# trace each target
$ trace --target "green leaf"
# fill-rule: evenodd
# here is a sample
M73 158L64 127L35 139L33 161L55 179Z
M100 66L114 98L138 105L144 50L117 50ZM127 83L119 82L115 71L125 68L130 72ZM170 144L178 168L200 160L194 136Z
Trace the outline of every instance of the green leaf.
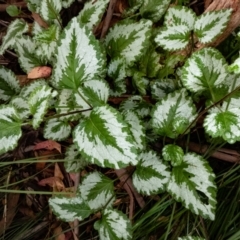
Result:
M6 8L6 12L12 17L14 17L18 16L21 12L16 5L10 5Z
M119 211L110 209L105 209L102 213L102 218L96 222L95 221L94 228L99 231L100 240L131 240L132 238L132 229L130 221L127 217L126 215Z
M15 49L19 58L18 59L20 65L23 70L27 73L35 67L39 66L43 66L46 65L46 62L42 61L35 53L37 48L36 44L34 40L27 36L23 36L20 38L16 39L15 45Z
M142 118L149 116L151 108L151 104L147 102L140 96L135 95L135 96L130 97L125 101L122 102L119 107L120 111L128 111L126 110L135 111L141 119Z
M2 40L2 44L0 47L0 55L2 55L5 51L6 49L11 48L14 46L16 39L23 35L22 34L27 32L28 30L28 24L24 21L20 19L17 19L13 21L8 27L6 35L4 36Z
M79 14L78 19L82 24L92 31L93 27L97 27L97 26L101 19L106 9L106 7L109 2L109 0L96 0L98 1L92 0L90 0L84 4L84 7Z
M193 30L196 19L196 15L192 9L182 6L175 6L169 8L164 18L164 25L167 27L173 26L177 27L180 25L185 25L188 27L189 31Z
M164 27L160 30L155 39L156 44L162 47L163 47L163 49L170 51L182 50L183 49L188 45L190 37L190 32L189 27L183 24L179 25L171 26L167 27Z
M111 88L110 91L110 95L113 96L120 96L124 93L126 92L126 82L125 78L127 77L126 66L126 64L124 60L120 58L116 58L110 62L108 66L108 71L107 73L110 78L112 78L112 82L110 84Z
M102 208L111 207L111 206L115 200L115 196L114 189L113 181L104 175L98 172L93 172L84 177L83 181L79 187L79 191L81 195L85 202L87 202L91 210L98 210Z
M158 80L160 79L158 79L154 81L150 84L152 97L153 98L156 100L159 100L166 96L170 93L175 91L176 89L176 87L173 79L167 78L169 79Z
M93 109L89 117L81 122L75 129L73 133L73 137L74 141L77 145L81 154L85 157L87 161L97 164L100 166L105 167L115 168L117 169L125 167L130 164L135 165L137 164L137 153L135 145L128 126L123 120L121 115L114 109L109 106L101 106Z
M41 1L37 0L26 0L28 9L32 12L39 12L40 4L41 6Z
M23 120L28 118L30 116L30 112L28 102L25 98L20 96L17 96L12 98L10 103L16 110L20 118L21 119Z
M166 164L157 156L155 152L151 151L147 151L149 152L144 152L139 155L140 162L137 164L136 169L132 177L133 182L134 186L139 193L146 195L157 194L161 192L165 191L166 185L168 182L170 177L170 173L168 168Z
M0 148L0 154L6 153L7 151L12 150L17 146L17 143L22 134L21 127L22 122L16 111L14 107L5 105L1 105L3 106L0 106L0 130L1 128L0 135L0 143L1 141Z
M240 72L240 57L236 59L232 64L228 66L228 70L231 72L236 73L234 74L239 74Z
M53 118L55 119L51 119L45 123L44 130L44 137L47 139L49 139L57 141L65 140L69 136L71 132L71 128L70 124L66 121L62 121L59 119Z
M12 97L20 92L20 87L19 82L16 77L14 73L10 70L4 67L0 66L0 99L6 101L7 101Z
M163 159L166 161L171 161L171 165L175 167L181 165L181 164L183 160L184 153L182 148L174 144L168 144L163 147L162 152Z
M196 20L194 28L194 31L200 42L204 44L209 43L215 40L217 36L218 36L223 33L223 32L227 26L227 24L230 18L232 11L233 10L229 8L227 9L223 9L216 11L208 12L203 14Z
M74 144L71 145L71 146L67 148L65 155L65 158L66 162L64 162L64 166L66 171L70 173L72 172L77 173L81 170L85 168L88 164L85 160L81 155L78 150L77 146Z
M77 219L81 221L89 216L92 212L89 207L82 199L80 196L77 196L72 198L62 197L58 197L50 198L49 200L49 204L51 208L56 216L64 221L69 222L71 222Z
M149 19L155 22L159 21L167 9L168 5L170 4L171 0L164 0L160 1L156 0L147 0L143 1L143 4L140 9L140 13L143 18Z
M70 7L70 5L75 1L73 0L62 0L62 4L64 8L66 8Z
M188 153L184 155L182 164L179 166L173 167L171 177L169 182L167 186L167 190L173 197L177 201L182 202L183 206L190 210L194 213L210 220L214 220L215 216L216 204L216 193L217 189L214 180L215 180L215 176L211 168L206 160L200 156L193 153Z
M231 106L227 111L223 109L229 104L225 103L221 110L217 109L213 109L211 113L207 115L207 116L204 120L204 128L207 133L214 138L221 137L227 142L231 144L235 143L235 142L240 140L240 112L239 105L236 107L231 108Z
M132 132L132 135L135 141L136 145L136 146L139 150L143 150L146 146L145 131L143 124L139 117L135 112L129 111L124 111L123 114L124 120L128 123L130 127L130 131Z
M57 20L59 21L61 19L59 14L62 8L62 1L60 0L42 0L41 3L39 11L40 15L42 16L45 21L50 22L54 22L60 24L56 21L53 20Z
M195 118L197 116L196 112L196 108L191 98L189 98L185 89L181 89L169 94L157 103L153 109L152 114L152 126L157 134L162 136L166 136L172 138L176 138L180 134L184 133L187 128Z
M92 33L78 22L77 18L73 18L68 25L64 30L60 38L60 43L58 47L55 66L52 77L52 82L56 87L61 88L66 88L76 90L81 86L83 82L105 76L105 56L99 43L95 38Z
M142 19L138 22L127 20L120 21L111 28L105 39L105 43L106 47L108 53L112 59L119 57L124 59L127 65L132 65L134 61L138 60L142 55L144 50L148 45L151 34L151 29L152 23L151 21Z
M34 90L31 94L28 100L29 108L30 106L30 111L33 116L32 123L34 129L37 129L42 121L44 116L47 111L47 109L49 106L49 102L52 96L51 88L48 86L44 85L36 88Z
M194 236L185 236L183 237L179 237L178 240L205 240L205 239L200 237Z
M225 60L219 51L215 49L211 48L204 48L192 54L192 55L186 62L182 70L181 78L184 86L189 90L193 92L208 92L208 94L214 102L218 100L217 94L219 88L221 88L225 82L228 75L227 68L227 64Z

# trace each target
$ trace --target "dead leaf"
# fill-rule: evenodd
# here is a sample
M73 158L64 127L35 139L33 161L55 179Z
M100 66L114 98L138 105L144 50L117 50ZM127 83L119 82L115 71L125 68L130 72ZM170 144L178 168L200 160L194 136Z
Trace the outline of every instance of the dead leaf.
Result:
M33 12L32 15L32 16L36 23L37 22L41 27L45 28L48 28L48 25L42 18L38 13Z
M56 188L58 192L63 191L61 190L65 189L65 187L62 180L58 177L48 177L50 178L46 178L39 181L38 183L40 186L44 186L49 185L51 187Z
M30 72L29 72L27 77L29 78L27 79L35 79L42 78L46 78L50 76L52 71L52 68L47 66L41 66L33 68Z
M53 231L55 236L55 240L65 240L65 235L66 234L62 233L62 229L61 226L56 227Z
M56 149L60 154L61 152L61 145L58 143L52 140L47 140L36 144L34 148L34 150L44 149L51 150Z
M58 163L55 163L54 176L55 177L57 177L62 180L64 179L64 175L63 175L59 166Z

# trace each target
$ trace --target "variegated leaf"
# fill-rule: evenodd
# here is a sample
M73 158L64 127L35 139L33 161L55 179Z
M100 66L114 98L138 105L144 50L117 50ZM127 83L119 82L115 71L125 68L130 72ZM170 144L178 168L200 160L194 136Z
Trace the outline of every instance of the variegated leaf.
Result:
M182 6L176 6L174 7L169 8L164 18L164 25L167 27L171 27L175 26L176 28L180 25L185 25L188 27L189 31L193 30L196 19L196 15L192 9Z
M4 67L0 66L0 99L6 101L7 101L12 97L20 92L20 87L19 82L16 77L14 73L10 70Z
M82 199L80 196L77 196L72 198L62 197L58 197L50 198L49 200L49 204L55 215L59 218L67 222L71 222L77 219L81 221L89 216L92 212L89 207Z
M30 111L33 116L32 123L34 129L37 129L42 121L44 116L47 111L48 106L49 108L49 103L52 96L51 88L48 86L44 85L36 88L34 90L31 94L28 100L29 108L30 106Z
M39 8L40 8L41 1L37 0L26 0L28 9L32 12L39 12Z
M182 237L179 237L178 240L204 240L206 239L196 236L186 236Z
M98 172L93 172L84 177L83 181L79 187L79 191L81 195L85 202L87 202L91 210L99 210L102 208L107 208L111 207L112 203L114 202L115 198L114 188L113 181L104 175Z
M174 144L168 144L163 147L162 152L163 159L166 161L170 161L172 166L177 166L181 165L181 164L183 160L184 153L182 148Z
M183 24L179 25L177 25L166 27L161 28L155 39L156 44L162 47L166 50L171 51L181 50L185 48L188 45L190 37L190 32L189 27Z
M61 119L59 119L53 118L55 119L51 119L45 123L44 130L44 137L47 139L55 140L56 141L60 141L65 139L69 136L71 132L71 128L70 124L66 121L61 121Z
M15 47L16 49L17 54L19 58L18 59L20 65L23 70L27 73L32 69L35 67L39 66L43 66L46 65L46 62L42 61L35 53L35 52L37 48L36 44L34 41L34 40L27 36L23 36L20 38L16 39Z
M59 14L62 8L62 1L60 0L42 0L41 3L39 11L40 15L42 16L45 21L49 22L53 22L60 24L60 14ZM55 20L57 21L54 21Z
M105 80L97 79L93 79L95 80L90 80L86 82L84 82L82 86L79 88L77 93L74 94L76 95L80 94L79 95L84 98L84 101L86 101L88 105L93 107L101 105L106 103L108 99L109 95L109 87Z
M172 138L176 138L180 134L184 133L188 127L195 118L197 116L196 112L196 108L191 98L188 97L186 89L182 89L169 94L157 103L153 109L152 114L152 126L156 133L162 136L166 136Z
M17 40L22 34L27 32L28 30L28 24L24 21L20 19L17 19L13 21L8 27L6 35L4 36L2 40L2 44L0 47L0 55L2 55L5 51L5 50L9 48L13 48L15 44L16 38Z
M126 215L119 211L111 209L105 209L102 213L102 218L99 220L95 222L94 227L99 232L100 240L131 240L132 238L132 229L130 221L127 217Z
M151 104L150 104L144 100L141 96L136 96L138 95L130 97L125 101L124 101L120 104L120 108L118 108L122 111L130 110L131 111L135 111L141 119L142 118L149 116L151 108Z
M28 99L32 92L37 88L41 86L46 86L47 84L47 82L46 81L42 79L37 79L39 80L36 80L25 86L23 86L19 95L24 98L27 99Z
M151 91L152 97L153 98L157 100L159 100L166 96L167 94L175 91L176 90L176 86L175 85L174 80L169 78L170 79L157 80L153 81L150 86L151 87Z
M204 120L204 128L207 133L214 138L221 137L227 142L231 144L235 143L235 142L240 140L240 113L239 104L237 107L231 107L230 106L228 110L225 110L228 105L227 101L221 108L222 109L213 109L211 113L210 112ZM238 105L240 101L238 98Z
M130 164L135 165L137 164L137 153L135 145L128 126L123 120L121 115L114 109L107 105L94 108L91 113L89 117L81 122L75 129L73 133L74 142L76 143L80 151L87 161L97 164L103 167L107 167L119 169L125 167Z
M19 96L15 96L17 97L12 98L10 103L16 110L20 118L20 119L24 120L22 119L27 119L30 115L30 111L29 106L27 100L23 97Z
M166 164L157 156L155 152L151 151L147 151L149 152L145 152L141 153L139 157L140 161L137 165L134 173L132 177L133 182L134 186L139 193L146 195L157 194L164 191L168 182L170 178L170 172Z
M132 78L132 80L133 84L138 91L141 95L146 95L147 91L147 89L149 82L148 78L147 78L143 76L144 74L138 71L134 71Z
M215 176L211 168L206 160L199 155L192 153L188 153L184 155L183 161L181 165L173 168L170 180L167 186L167 190L173 197L177 201L182 202L183 206L190 210L194 213L210 220L214 220L215 216L216 204L216 193L217 189L214 180L215 180Z
M62 5L64 8L68 8L74 1L75 0L62 0Z
M78 150L77 146L74 144L71 145L71 146L67 148L65 155L65 158L66 162L64 162L64 166L66 171L70 173L75 172L73 173L77 173L81 170L86 166L88 165L88 161L87 163L84 158L81 155Z
M1 105L3 106L0 106L0 130L1 128L0 135L0 143L1 141L0 148L0 155L7 152L7 151L12 150L17 146L17 143L22 134L21 127L22 122L14 107L5 105Z
M170 4L171 0L164 0L160 1L156 0L145 0L142 5L140 9L140 13L142 16L144 18L152 20L154 22L155 22L159 21L167 9L168 5Z
M184 86L188 89L193 92L208 92L208 95L210 95L212 100L215 101L220 100L217 98L218 93L217 89L221 87L224 83L226 78L228 77L227 66L226 61L218 50L211 48L205 48L198 51L192 54L192 55L186 62L182 70L181 78Z
M56 87L61 88L65 88L77 90L83 82L101 77L104 78L106 69L105 66L105 56L101 47L99 43L90 31L80 23L77 20L77 18L73 18L68 25L64 30L60 38L60 43L58 47L56 59L57 59L53 73L52 82Z
M194 28L194 32L197 36L200 42L205 44L214 41L217 36L223 33L223 32L227 26L227 24L230 18L232 11L229 7L228 9L223 9L216 11L208 12L203 14L196 20Z
M236 73L234 74L239 74L240 72L240 57L238 57L232 64L228 66L228 70L231 72Z
M136 146L139 150L143 150L144 149L146 145L145 130L142 122L139 117L135 112L131 111L124 111L123 114L123 116L125 120L129 125L130 127L130 131L131 131L136 144Z
M108 66L108 71L107 73L110 78L112 78L110 93L111 96L119 96L126 92L126 82L125 78L127 77L126 66L126 65L125 61L121 58L116 58L110 62Z
M126 61L127 65L131 65L134 61L138 60L143 53L144 50L147 46L149 42L149 39L151 35L151 27L152 23L151 21L142 19L142 20L138 22L127 20L120 21L111 28L105 39L105 43L108 54L110 55L112 59L119 57L124 59Z
M96 0L98 1L92 0L90 0L84 4L84 8L81 11L78 17L78 20L85 26L89 29L92 30L94 26L95 28L97 25L100 21L106 9L106 7L109 2L109 0Z

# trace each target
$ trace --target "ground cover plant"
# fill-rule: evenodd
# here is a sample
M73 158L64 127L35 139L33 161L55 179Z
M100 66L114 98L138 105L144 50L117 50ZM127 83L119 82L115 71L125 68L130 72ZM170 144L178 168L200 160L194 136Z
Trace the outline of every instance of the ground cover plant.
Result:
M239 167L227 165L225 169L215 169L208 159L214 149L219 148L226 144L237 144L240 139L240 96L239 57L235 54L235 59L227 62L222 50L213 46L226 30L236 9L231 6L198 14L191 6L190 1L174 2L169 0L127 1L118 5L116 1L99 0L84 2L81 10L66 22L63 21L63 12L74 4L74 0L46 0L40 1L26 0L28 11L32 14L34 22L21 18L22 10L15 6L8 7L7 12L16 18L8 27L0 48L0 56L10 50L16 54L21 70L27 75L28 83L24 85L12 70L4 66L0 66L0 143L1 166L10 166L14 164L29 164L35 160L9 161L7 156L18 149L26 134L31 139L37 139L39 135L44 141L37 143L28 151L35 151L46 148L55 148L59 154L37 162L54 162L54 176L43 178L38 184L42 186L50 185L47 200L50 208L56 218L68 223L74 231L69 238L82 239L87 236L78 231L78 226L90 225L92 238L107 239L198 239L232 239L239 236L239 215L234 215L239 205L233 205L230 213L225 214L226 218L224 233L217 233L218 225L214 225L216 216L220 216L226 205L218 196L224 195L230 185L229 198L239 202ZM199 142L209 144L208 152L202 154L191 150L190 139L200 139ZM6 177L8 189L2 187L1 192L11 192L10 177ZM69 176L67 188L64 176ZM56 238L64 233L55 232ZM17 188L11 191L21 193Z

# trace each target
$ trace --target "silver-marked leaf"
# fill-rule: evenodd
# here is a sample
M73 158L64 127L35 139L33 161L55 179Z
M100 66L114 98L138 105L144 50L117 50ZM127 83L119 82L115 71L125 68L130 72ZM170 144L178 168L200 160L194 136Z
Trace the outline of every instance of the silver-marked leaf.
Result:
M94 79L98 79L100 77L104 78L106 69L105 66L105 55L99 43L95 38L90 30L89 30L76 20L78 18L73 18L68 25L64 30L60 38L61 39L58 47L56 59L57 59L53 73L52 78L52 82L56 87L61 88L65 88L77 90L83 82Z
M27 85L23 86L19 95L24 98L27 99L28 99L32 92L37 88L41 86L43 86L47 85L47 82L46 81L42 79L37 79L39 80L36 80Z
M232 11L229 7L228 9L223 9L216 11L208 12L203 14L196 20L194 28L194 32L197 36L199 41L202 43L208 43L214 41L218 35L222 34L226 27L231 15Z
M182 89L169 94L158 102L154 107L152 113L152 126L157 134L162 136L166 136L172 138L176 138L180 134L184 133L187 128L195 118L197 116L196 112L196 108L191 98L188 97L186 89Z
M105 104L107 102L109 95L109 87L106 81L105 80L97 79L93 79L95 80L90 80L84 83L83 84L78 90L78 92L74 94L76 95L80 94L80 98L82 96L87 103L91 106L93 107Z
M62 5L64 8L68 8L74 1L75 0L62 0Z
M178 240L204 240L206 239L196 236L186 236L182 237L179 237Z
M145 0L142 5L140 9L140 13L143 18L149 19L155 22L159 21L167 9L168 5L170 4L171 0L164 0L160 1L156 0Z
M20 87L19 82L16 77L14 73L10 70L4 67L0 66L0 99L6 101L7 101L12 97L20 92Z
M51 208L56 216L64 221L69 222L71 222L77 219L81 221L89 216L92 212L89 207L83 200L80 196L77 196L72 198L62 197L53 197L49 199L49 204Z
M133 84L138 91L141 95L146 95L146 93L149 82L148 78L144 77L142 72L136 71L133 72L132 80Z
M61 24L57 21L60 21L60 14L59 14L62 8L62 1L60 0L42 0L41 3L39 12L41 16L42 16L45 21L50 22L54 22L58 24Z
M177 25L166 27L161 28L155 39L156 44L162 47L166 50L171 51L181 50L185 48L188 45L190 37L190 32L189 27L183 24L179 25Z
M193 30L196 19L196 15L192 9L182 6L176 6L174 7L170 7L167 12L164 18L164 25L167 27L173 26L177 27L179 25L185 25L188 27L189 31Z
M146 145L145 130L145 129L141 120L140 119L140 118L135 112L131 111L124 111L123 114L123 116L125 120L129 125L130 127L130 131L131 131L136 144L136 146L139 150L143 150L144 149Z
M107 167L119 169L125 167L130 164L135 165L137 164L137 153L134 141L132 137L127 123L123 121L121 114L111 107L106 105L94 108L91 113L89 117L78 124L75 129L73 133L73 138L81 153L89 162L97 164L103 167Z
M74 144L71 145L71 146L67 148L65 155L65 158L66 162L64 162L64 166L66 171L70 173L75 172L73 173L77 173L81 170L86 166L88 165L88 161L87 163L84 158L81 155L78 150L77 146Z
M228 66L228 70L231 72L236 73L234 74L239 74L240 72L240 57L238 57L232 64Z
M109 0L96 0L98 1L92 0L90 0L84 4L84 7L79 14L78 19L81 23L89 29L92 30L94 26L95 28L97 25L100 21L106 9L106 7L109 2Z
M5 51L5 50L9 48L13 48L15 44L16 39L23 35L22 34L27 32L28 30L28 24L24 21L21 19L15 19L8 27L7 33L6 34L3 38L2 40L2 44L0 47L0 55L2 55Z
M23 70L27 73L35 67L42 66L46 65L46 62L42 61L35 53L35 52L37 48L36 44L34 40L27 36L22 36L21 38L17 38L16 41L15 46L17 54L19 58L18 59L20 65Z
M182 148L174 144L168 144L163 147L162 152L163 159L166 161L170 161L172 166L177 166L181 165L181 164L183 160L184 152Z
M85 202L87 202L91 210L99 210L99 209L107 207L107 208L111 207L112 203L114 202L115 198L114 188L113 181L104 175L98 172L93 172L84 177L83 181L79 187L79 191L81 195Z
M203 158L199 155L192 153L188 153L184 155L183 161L181 165L173 168L170 180L167 186L167 190L173 197L177 201L181 202L185 208L189 209L194 213L210 220L214 220L215 216L216 204L216 193L217 189L214 180L215 180L215 176L208 162Z
M110 78L112 78L112 81L110 85L111 86L110 93L111 96L119 96L126 92L126 82L125 78L127 77L126 66L126 65L125 61L121 58L116 58L109 63L107 73Z
M149 152L145 152L141 153L139 157L140 161L137 165L134 173L132 177L133 182L134 186L139 193L146 195L157 194L164 191L166 188L166 184L168 183L170 176L170 172L166 164L157 156L155 152L151 151L147 151Z
M210 113L207 116L204 120L204 128L207 133L214 138L221 137L227 142L231 144L235 143L235 142L240 140L240 113L239 104L238 107L233 108L229 108L229 110L222 111L218 110ZM223 107L220 109L224 109L224 105ZM240 102L239 100L238 103Z
M48 86L46 85L35 88L34 90L31 94L28 100L28 102L31 114L33 115L32 124L34 129L37 129L42 121L44 116L47 111L48 106L49 108L49 103L52 96L51 88Z
M55 119L51 119L45 123L44 130L44 137L47 139L55 140L56 141L60 141L65 139L69 136L71 132L71 128L70 124L66 121L61 121L61 119L59 119L53 118Z
M222 84L224 84L225 80L228 76L227 68L227 64L224 58L218 50L211 48L205 48L198 51L192 54L192 55L186 62L182 70L182 74L181 78L184 86L189 90L193 92L204 92L202 91L208 92L214 102L215 100L216 102L217 90L212 90L214 89L220 88Z
M119 57L124 59L127 65L131 65L134 61L138 60L143 53L144 49L148 46L150 35L151 37L151 27L152 23L150 20L146 20L142 19L142 20L138 22L127 20L120 21L111 28L105 39L105 43L108 54L110 55L112 59Z
M28 102L25 98L20 96L16 96L11 99L10 103L16 110L20 118L20 119L24 120L22 119L27 119L30 115L30 111L29 107Z
M96 222L94 224L94 228L99 231L100 240L131 240L132 238L132 229L130 221L127 217L126 215L119 211L111 209L105 209L102 213L102 218Z
M32 12L39 12L39 8L40 8L41 1L37 0L26 0L28 9Z
M159 100L166 96L167 94L175 91L176 89L176 87L173 79L167 79L159 80L157 79L150 84L152 97L157 100Z
M151 104L147 102L140 96L136 95L136 96L129 97L126 101L123 101L120 105L120 111L128 111L126 110L135 111L141 119L142 118L149 116L151 108Z
M22 122L14 107L5 105L1 105L3 106L0 106L0 130L1 128L0 135L0 143L1 141L0 148L0 154L6 153L7 151L12 150L17 146L17 143L22 134L21 128L21 124Z

